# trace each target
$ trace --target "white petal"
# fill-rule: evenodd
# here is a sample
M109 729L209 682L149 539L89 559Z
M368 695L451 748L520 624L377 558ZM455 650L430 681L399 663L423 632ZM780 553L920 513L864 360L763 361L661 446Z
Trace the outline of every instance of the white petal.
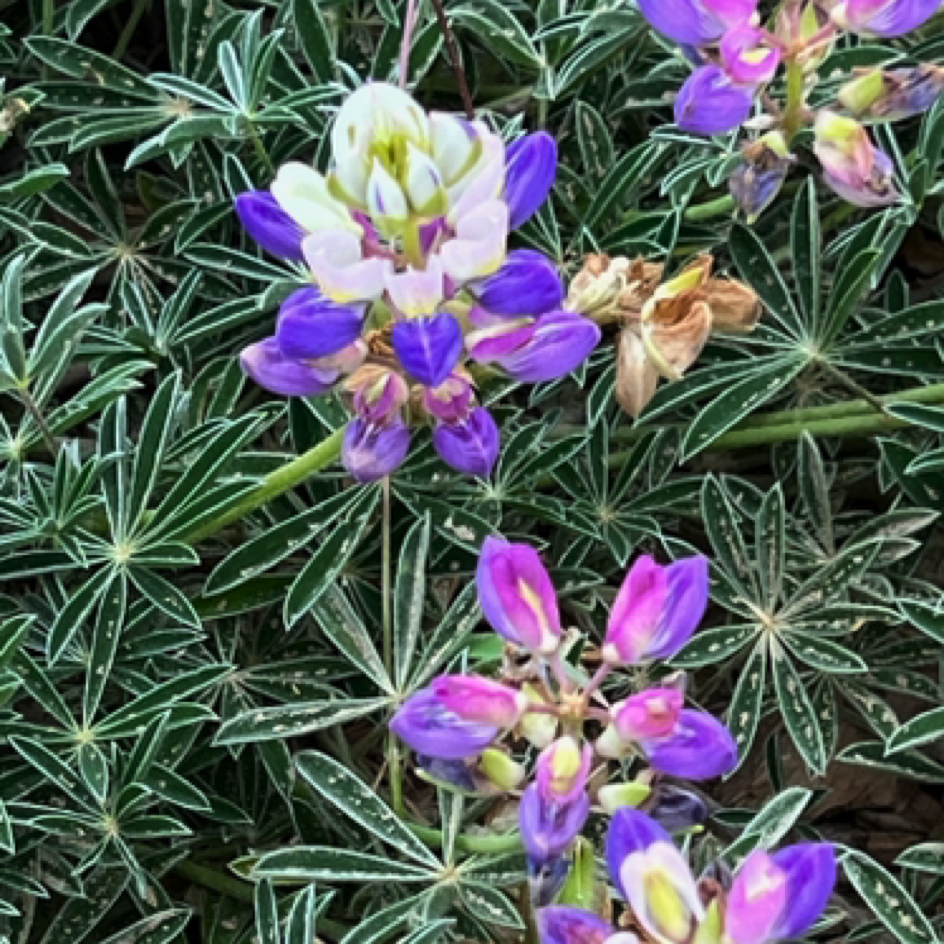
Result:
M453 281L460 284L492 274L499 269L505 257L509 220L508 207L501 200L489 200L464 216L457 224L456 237L446 242L440 251L444 270Z
M383 293L386 272L391 266L390 261L374 258L363 259L359 240L352 234L341 231L316 233L306 238L302 244L303 252L321 291L329 298L340 303L375 300Z
M309 232L316 232L329 229L343 229L358 235L362 232L361 228L351 217L347 208L330 194L325 178L311 167L299 162L290 162L281 167L270 188L272 194L282 209L300 226Z
M409 317L427 314L433 314L443 298L443 273L441 261L436 255L429 259L426 270L415 270L411 268L403 272L394 272L392 268L387 271L385 281L386 288L394 305L402 312Z
M496 199L502 193L505 173L505 158L504 143L498 135L485 131L482 135L483 152L475 166L455 185L449 189L449 222L454 224L463 216L483 202Z

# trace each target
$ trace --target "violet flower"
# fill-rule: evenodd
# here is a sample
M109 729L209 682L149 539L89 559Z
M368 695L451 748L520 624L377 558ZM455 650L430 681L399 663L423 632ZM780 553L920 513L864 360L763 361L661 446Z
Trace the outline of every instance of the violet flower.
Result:
M237 196L235 202L236 213L244 229L264 250L280 258L296 262L302 261L303 255L301 245L306 232L290 217L283 211L274 197L268 190L258 190L243 193Z
M729 29L750 21L756 13L757 0L637 0L640 10L652 26L661 33L678 43L695 47L715 42Z
M539 868L567 851L583 827L589 814L590 800L585 790L581 790L565 802L546 795L535 782L524 791L519 808L519 822L522 838L529 861L534 868Z
M398 418L384 424L375 424L357 417L349 423L345 431L342 447L342 458L345 468L360 483L377 481L387 476L403 462L409 450L410 438L409 428Z
M482 407L476 407L460 420L449 423L437 423L433 431L433 444L440 457L451 467L464 474L484 479L489 477L498 459L500 447L500 432L494 419L489 411Z
M517 229L531 218L545 201L555 180L557 160L557 144L551 136L544 131L526 135L509 145L506 151L504 198L510 210L510 224L512 229Z
M396 713L390 723L390 729L420 755L445 760L457 760L478 756L498 737L501 725L477 720L468 720L449 708L433 689L424 689L411 696Z
M692 780L711 779L731 772L737 764L737 748L735 740L725 725L708 713L684 708L680 713L676 729L668 736L640 740L640 748L653 768L663 773Z
M298 289L281 304L276 335L282 355L291 361L303 361L321 358L333 354L351 345L360 338L363 328L365 306L361 304L349 305L340 304L324 297L316 287Z
M833 7L831 14L834 22L841 27L860 34L888 39L903 35L921 26L940 10L940 0L844 0Z
M739 85L717 65L711 64L696 69L684 84L676 99L674 110L675 123L684 131L703 136L712 136L726 133L741 125L752 113L755 91L753 86Z
M544 254L531 250L522 249L510 251L501 269L478 286L477 294L480 305L492 314L507 316L535 316L561 308L564 298L564 289L556 267Z

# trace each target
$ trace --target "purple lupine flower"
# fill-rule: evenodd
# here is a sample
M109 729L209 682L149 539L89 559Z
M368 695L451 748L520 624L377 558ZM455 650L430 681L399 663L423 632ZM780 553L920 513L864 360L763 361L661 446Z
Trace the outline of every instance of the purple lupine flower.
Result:
M454 675L440 677L434 680L431 686L433 694L441 705L465 721L477 722L510 729L516 724L529 704L527 697L521 692L495 681L479 676Z
M774 930L781 918L787 901L787 876L765 850L757 849L746 858L739 868L726 900L724 927L726 937L734 944L763 944L774 937Z
M944 91L944 68L930 64L921 64L916 67L886 71L875 69L857 77L843 87L838 94L838 101L856 116L879 119L886 121L896 121L922 113L932 107Z
M740 126L751 114L755 93L753 88L736 84L719 66L713 64L700 67L691 74L680 90L676 99L674 110L675 121L680 129L697 135L712 136L726 133Z
M825 843L808 843L789 846L771 855L775 865L787 874L787 892L785 912L772 932L777 939L797 938L805 934L822 915L836 882L837 870L835 851L832 845Z
M742 25L727 32L722 38L720 45L721 62L724 70L734 82L744 85L759 85L769 82L775 75L780 62L780 51L766 42L766 33L763 29Z
M692 46L699 46L715 42L729 29L750 21L756 12L757 0L637 0L641 12L656 30L680 44Z
M562 633L556 595L552 582L536 551L528 545L510 543L502 538L490 536L485 540L478 562L476 578L479 599L485 618L500 636L531 651L548 654L557 650Z
M662 944L684 944L692 939L695 930L706 914L691 870L665 830L647 815L625 806L614 813L608 837L606 854L612 880L630 906L637 921L648 936Z
M537 909L550 905L555 899L566 881L571 865L567 856L561 855L539 864L528 858L527 864L529 879L529 890L532 906Z
M426 317L419 317L395 323L392 333L392 342L400 363L413 378L428 387L436 387L448 378L456 365L462 350L463 339L461 327L455 317L447 312Z
M454 373L435 388L424 387L422 391L422 404L427 413L437 420L447 423L458 423L467 419L475 406L475 397L472 385L464 376Z
M739 208L751 225L777 196L786 178L792 159L781 131L771 131L742 148L743 160L732 173L729 179L729 189Z
M519 821L522 839L529 859L536 866L541 866L566 852L580 832L589 814L590 802L586 791L581 791L566 802L548 799L536 783L530 785L523 793L519 810Z
M649 811L650 816L671 834L683 833L707 821L709 814L707 805L703 799L691 791L668 784L660 784L654 804Z
M893 183L894 166L887 154L873 145L865 128L856 121L824 110L816 117L814 151L822 166L825 182L841 197L854 205L866 207L883 206L897 202L901 198Z
M940 10L940 0L845 0L832 8L832 18L838 25L853 32L887 39L903 35L921 26Z
M480 791L481 783L473 767L464 759L431 757L426 755L416 754L416 766L430 779L448 787L455 787L460 790L472 793Z
M477 292L480 304L492 314L511 316L530 316L539 315L560 308L564 299L564 291L560 276L555 265L542 253L533 250L519 249L510 251L502 268L483 282Z
M362 483L376 481L388 476L404 461L409 450L410 430L399 416L384 424L374 424L357 416L346 426L342 447L342 463L355 480Z
M432 689L424 689L411 696L398 710L389 724L390 729L419 755L446 760L459 760L477 756L494 741L500 731L499 725L464 719L446 707Z
M541 944L603 944L611 939L615 933L613 927L606 921L594 914L580 909L564 906L550 906L537 910L536 919Z
M348 382L348 388L352 394L352 406L355 413L362 419L372 424L383 425L399 418L401 410L409 400L409 387L401 375L393 370L377 367L371 367L358 372Z
M737 747L733 737L725 725L708 713L684 708L680 713L678 723L673 733L666 737L640 741L640 746L650 765L659 772L692 780L710 779L730 772L737 764Z
M505 174L504 197L510 211L510 227L515 230L532 217L544 202L553 186L556 175L557 155L557 142L544 131L526 135L512 143L505 150Z
M258 384L271 392L287 396L317 396L329 391L339 377L339 369L289 359L282 354L278 340L272 337L246 347L241 353L240 360L243 371Z
M611 708L611 718L620 737L630 742L670 736L676 729L684 703L684 694L675 688L652 688L636 694Z
M450 466L463 474L486 478L490 476L498 457L500 449L500 432L494 419L487 409L477 406L462 420L452 423L438 423L433 430L433 444L440 457Z
M339 304L324 297L316 287L307 287L296 291L282 303L276 331L276 337L283 355L293 360L307 360L320 358L334 354L355 342L362 334L365 310L364 304Z
M535 781L544 799L561 803L569 803L580 793L585 791L593 757L593 751L589 744L584 744L582 748L572 736L565 736L555 741L542 751L537 761Z
M688 640L705 614L708 601L708 561L703 555L697 555L663 567L647 555L637 559L626 578L611 610L603 653L604 658L613 663L634 663L646 660L669 658L677 653Z
M601 333L598 325L576 313L563 311L549 312L535 319L527 318L510 319L493 316L482 309L472 309L467 316L476 329L467 334L466 343L470 356L481 363L497 363L513 378L521 382L541 382L557 379L571 372L581 364L599 343Z
M244 229L262 248L273 255L286 260L299 262L303 260L302 243L306 233L290 216L283 211L274 197L268 190L258 190L243 193L237 196L235 202L235 210Z

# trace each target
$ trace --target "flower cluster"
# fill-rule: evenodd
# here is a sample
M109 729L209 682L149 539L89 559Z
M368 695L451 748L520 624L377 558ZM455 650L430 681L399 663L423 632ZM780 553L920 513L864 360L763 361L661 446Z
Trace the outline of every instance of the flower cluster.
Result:
M689 640L706 611L708 596L708 562L700 555L663 566L646 556L636 560L613 604L596 671L587 685L576 682L579 673L562 658L565 641L555 589L535 549L494 537L486 539L477 568L477 589L485 618L514 651L522 651L532 658L525 668L509 665L501 681L473 675L445 675L409 698L391 720L391 729L416 752L418 765L432 778L472 791L513 791L526 780L526 767L512 758L505 740L509 734L539 749L532 776L520 797L519 822L538 901L550 901L567 871L567 853L585 823L594 802L605 812L651 799L647 779L660 773L697 780L728 773L736 764L736 744L724 725L707 713L684 707L684 678L677 676L609 705L599 688L612 670L672 657ZM651 798L658 815L682 829L705 815L703 805L691 794L673 788ZM607 784L606 768L610 760L626 760L636 754L650 766L642 781Z
M556 174L556 143L545 133L530 134L508 146L482 122L423 111L405 91L377 82L355 91L339 109L331 137L333 164L326 176L297 161L281 167L269 189L239 195L235 208L247 232L267 251L290 261L307 263L313 285L296 291L282 304L274 336L248 347L241 356L245 371L268 390L285 395L314 396L344 385L355 415L346 432L342 457L348 471L361 482L384 477L403 461L409 449L411 419L429 419L438 455L462 473L484 477L491 472L499 452L499 431L491 415L479 404L466 360L499 368L521 383L553 380L576 368L599 342L600 331L592 321L562 307L564 291L556 266L539 252L507 249L508 233L526 222L545 200Z
M675 121L681 129L699 135L719 135L733 130L749 121L758 102L765 113L749 122L767 131L745 146L744 161L731 178L731 192L749 219L755 219L775 197L793 160L789 147L803 123L813 122L815 152L827 184L844 199L859 206L879 206L896 202L900 196L894 185L892 160L874 145L859 119L892 120L917 114L929 108L944 89L944 68L928 65L890 71L861 69L840 92L834 105L813 113L806 107L806 95L836 38L845 31L866 37L895 38L919 27L942 8L941 0L785 0L769 29L760 25L756 0L638 0L642 12L658 31L680 44L695 68L675 99ZM764 92L783 64L786 68L786 100L782 108Z
M647 940L661 944L765 944L801 936L821 917L836 882L836 859L833 847L826 843L801 843L770 854L762 849L755 850L742 863L732 879L725 867L716 868L696 882L685 860L663 828L641 811L625 808L614 814L607 841L607 858L611 879L628 907L624 923L633 925ZM635 933L617 931L611 924L591 912L564 906L549 906L538 911L537 922L543 944L639 944Z

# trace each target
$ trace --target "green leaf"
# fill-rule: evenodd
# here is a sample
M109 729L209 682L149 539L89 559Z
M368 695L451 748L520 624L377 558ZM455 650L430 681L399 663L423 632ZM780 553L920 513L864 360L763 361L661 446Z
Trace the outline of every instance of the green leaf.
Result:
M256 884L254 891L255 918L256 936L253 940L261 944L281 944L278 909L275 893L272 883L268 880L264 880Z
M313 751L305 751L296 758L297 771L319 794L345 814L382 841L418 862L435 869L440 867L439 861L379 797L374 790L329 756Z
M784 722L799 752L814 773L820 774L825 771L827 760L823 738L814 707L804 684L793 664L779 644L771 644L772 674L778 702Z
M302 50L317 80L323 83L331 82L334 78L334 70L335 54L331 34L323 16L318 0L292 0L292 17Z
M77 79L85 79L91 75L99 85L139 99L150 104L159 104L159 95L141 76L106 56L69 41L53 37L33 36L25 40L25 44L33 54L53 68Z
M904 944L931 944L936 940L936 936L927 918L902 885L883 867L863 853L848 848L842 858L843 869L848 879L865 902L888 929Z
M49 783L63 792L85 810L94 813L98 807L94 796L71 769L45 746L29 738L21 737L11 737L9 741L11 745L26 761L43 774Z
M851 674L867 672L869 668L865 661L855 653L843 646L828 639L791 629L783 635L783 640L793 654L809 665L824 672L835 674Z
M682 668L695 668L716 663L726 660L741 649L758 634L758 628L754 623L736 626L720 626L699 630L679 653L671 658L671 665Z
M304 883L311 882L425 882L435 880L435 873L415 866L397 862L389 858L353 851L314 846L298 846L264 854L253 867L253 876L260 879L269 878L275 881Z
M902 724L888 739L887 744L888 752L893 753L914 748L944 737L944 706L923 713Z
M652 142L644 142L622 156L602 182L583 219L583 227L590 232L599 222L607 218L619 201L628 201L642 181L660 158L660 151Z
M816 194L816 184L813 177L808 177L798 192L794 202L791 231L791 248L795 281L802 308L809 325L818 325L821 291L820 283L821 263L821 233L819 209Z
M133 566L128 569L128 574L141 593L160 610L187 625L199 628L201 624L199 616L184 593L172 583L151 570L141 567Z
M880 741L860 742L849 745L838 754L837 760L849 764L877 769L915 780L933 783L944 783L944 766L936 763L916 752L911 751L888 755L885 742Z
M494 0L470 0L466 4L450 8L450 17L455 25L470 30L496 54L513 62L526 67L537 68L543 66L543 61L525 29L509 7Z
M896 858L895 863L901 867L934 874L944 874L944 843L938 842L927 842L919 844L908 849Z
M429 546L431 520L428 513L414 523L403 543L397 570L393 615L395 669L394 678L396 685L401 688L413 666L414 655L422 627L426 586L426 563Z
M764 808L744 827L741 837L726 850L725 854L728 859L742 857L757 848L771 849L779 843L793 828L809 805L813 795L811 791L801 787L792 787L780 793L765 804Z
M761 637L738 675L738 680L727 713L727 725L738 746L738 768L746 761L751 749L760 718L766 684L767 658L767 641Z
M351 699L316 702L249 710L224 723L220 728L214 740L217 745L228 746L273 739L280 740L330 728L381 710L389 704L389 700L385 698Z
M775 612L780 595L786 562L785 557L785 523L786 515L782 491L778 483L765 497L756 520L756 541L757 567L763 601L767 612Z
M191 913L189 909L170 909L161 911L142 919L107 939L101 944L169 944L176 939L190 920Z
M54 665L75 636L80 630L88 615L99 599L106 591L116 575L116 571L110 567L104 567L93 574L72 596L67 603L59 612L47 636L47 655L50 666Z
M741 533L742 525L721 485L712 475L705 479L701 494L701 515L719 566L723 568L729 577L737 582L743 593L750 599L756 599L757 589L751 559Z

